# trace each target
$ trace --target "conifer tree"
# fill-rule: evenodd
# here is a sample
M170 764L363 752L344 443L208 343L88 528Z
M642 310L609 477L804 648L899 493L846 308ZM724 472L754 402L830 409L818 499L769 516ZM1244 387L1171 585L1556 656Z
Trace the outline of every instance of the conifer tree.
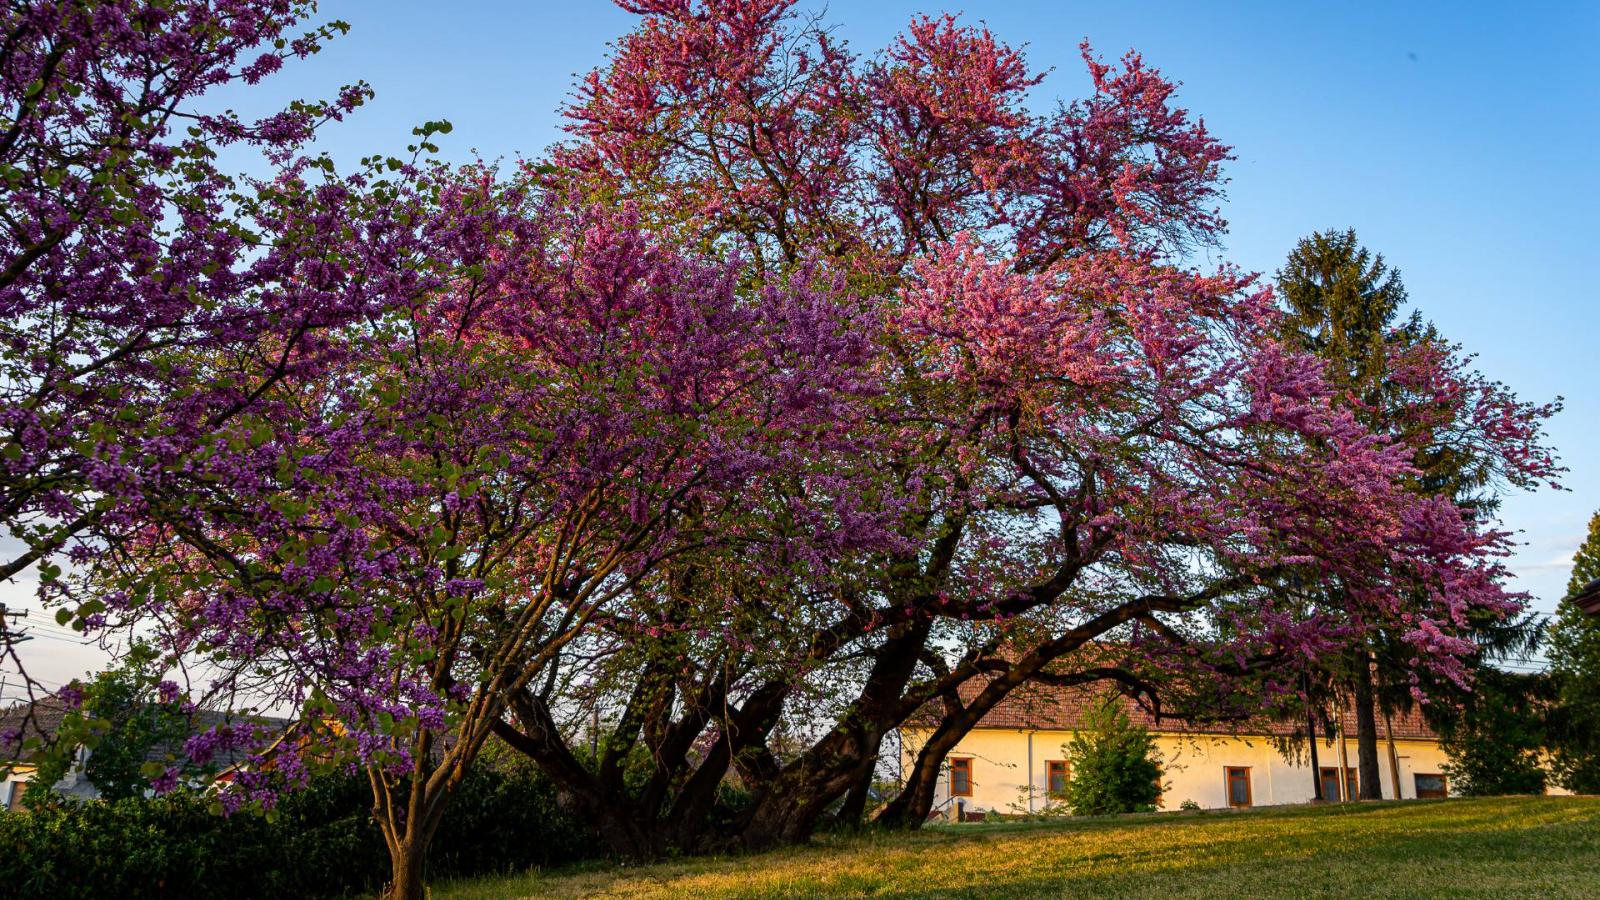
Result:
M1276 277L1286 310L1283 327L1285 342L1321 357L1336 396L1371 430L1412 448L1412 487L1421 496L1448 498L1464 517L1481 521L1493 517L1505 485L1523 486L1501 456L1472 438L1471 404L1462 403L1452 411L1408 382L1405 372L1417 360L1452 353L1454 348L1417 311L1401 316L1408 297L1399 272L1360 243L1353 229L1313 233L1299 242ZM1354 703L1362 799L1382 799L1377 732L1378 714L1410 707L1412 684L1403 661L1408 652L1399 636L1380 629L1370 631L1364 644L1339 665L1327 667L1326 678L1348 693ZM1540 623L1533 615L1503 619L1486 616L1472 623L1480 659L1528 650L1540 640ZM1333 610L1345 608L1336 585L1321 585L1309 592L1317 604ZM1429 687L1453 693L1455 685L1438 683ZM1479 384L1492 394L1501 390L1500 385Z
M1414 338L1420 327L1415 315L1401 332L1392 327L1408 297L1398 271L1390 268L1380 253L1376 256L1360 244L1353 230L1317 232L1299 241L1276 280L1288 311L1284 321L1285 340L1324 359L1326 375L1368 426L1381 431L1382 395L1392 344L1402 338ZM1353 654L1340 678L1355 700L1361 799L1381 799L1372 679L1366 661L1370 652L1363 650ZM1323 598L1331 605L1338 605L1335 597Z
M1557 780L1567 789L1580 793L1600 793L1600 617L1586 615L1571 599L1600 576L1600 511L1590 519L1588 536L1576 553L1567 598L1560 603L1551 636L1550 658L1558 695L1553 717L1554 759Z
M1064 796L1075 815L1102 815L1153 810L1161 794L1162 761L1154 740L1146 729L1134 723L1115 694L1101 696L1090 709L1082 728L1064 748L1074 768Z

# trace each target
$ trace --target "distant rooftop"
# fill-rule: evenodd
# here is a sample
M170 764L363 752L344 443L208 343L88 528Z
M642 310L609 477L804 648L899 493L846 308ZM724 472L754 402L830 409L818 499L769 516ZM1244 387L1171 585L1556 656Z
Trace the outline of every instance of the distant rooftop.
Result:
M1015 690L992 709L975 727L1014 730L1074 731L1082 728L1089 710L1105 689L1089 686L1062 687L1028 684ZM1246 721L1192 721L1164 714L1159 720L1146 708L1119 693L1119 699L1133 722L1152 732L1175 734L1234 734L1252 736L1291 737L1303 723L1282 722L1265 719ZM1437 736L1427 724L1419 709L1397 714L1390 717L1394 739L1436 740ZM959 690L963 702L970 701L982 687L981 683L969 682ZM1380 714L1377 725L1380 740L1390 737L1384 719ZM1348 727L1354 729L1354 712L1353 708L1345 710Z
M1600 615L1600 579L1595 579L1582 588L1570 598L1582 611L1589 615Z
M27 762L30 756L21 746L29 737L52 738L57 732L71 706L57 694L49 694L32 703L29 717L30 703L18 703L0 710L0 737L15 731L20 732L20 738L14 741L0 740L0 766ZM276 732L281 732L291 723L287 719L257 716L246 716L210 710L196 710L190 721L190 733L200 733L231 722L253 722L265 725ZM247 760L251 752L243 747L219 751L212 762L222 771ZM147 760L163 761L171 754L182 754L182 747L160 742L149 750Z

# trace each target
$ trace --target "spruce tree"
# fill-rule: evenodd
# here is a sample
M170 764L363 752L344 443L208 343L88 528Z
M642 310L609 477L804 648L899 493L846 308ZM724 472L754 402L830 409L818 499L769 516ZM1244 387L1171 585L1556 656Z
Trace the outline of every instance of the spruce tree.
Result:
M1394 326L1407 297L1399 272L1361 245L1353 229L1314 233L1298 242L1276 279L1285 304L1284 337L1287 343L1323 358L1327 377L1359 418L1376 431L1385 431L1383 395L1393 342L1415 337ZM1324 673L1348 690L1355 705L1361 799L1382 799L1376 737L1375 694L1368 664L1372 651L1364 645L1352 652L1342 672ZM1328 585L1323 603L1340 607L1337 585ZM1407 323L1413 332L1420 330L1415 319Z
M1082 728L1063 749L1070 759L1073 771L1067 787L1066 800L1075 815L1101 815L1153 810L1161 794L1161 760L1153 737L1141 726L1134 723L1115 695L1104 695L1090 708Z
M1329 377L1337 388L1375 400L1386 370L1391 328L1408 296L1398 271L1390 269L1381 254L1375 256L1361 246L1353 230L1317 232L1299 242L1277 275L1278 286L1286 305L1285 338L1324 359Z
M1566 599L1559 604L1555 623L1551 631L1550 654L1553 676L1557 685L1557 703L1552 713L1553 759L1557 781L1564 787L1577 793L1600 793L1600 617L1585 614L1571 599L1595 579L1600 579L1600 511L1590 519L1588 536L1576 553Z
M1551 703L1550 678L1542 673L1517 673L1486 667L1479 670L1471 692L1456 714L1440 730L1440 745L1450 759L1442 766L1453 792L1466 796L1491 796L1513 794L1543 794L1548 776L1541 759L1548 740L1543 711Z
M1402 315L1408 296L1399 272L1359 242L1353 229L1315 233L1299 241L1276 278L1285 307L1283 335L1287 344L1322 358L1329 381L1352 414L1374 431L1413 445L1417 473L1412 488L1422 495L1448 497L1469 516L1491 516L1499 505L1496 460L1476 452L1472 442L1454 442L1416 431L1414 411L1429 399L1408 394L1404 379L1392 377L1394 361L1416 351L1448 349L1447 341L1417 311ZM1398 635L1377 630L1340 665L1322 672L1326 685L1349 695L1354 705L1362 799L1382 799L1377 732L1378 715L1411 708L1412 700L1405 661L1412 654ZM1527 651L1540 640L1540 622L1532 616L1474 623L1482 655L1508 655ZM1307 592L1326 609L1343 609L1339 585L1320 585ZM1429 685L1439 693L1452 693L1453 685Z

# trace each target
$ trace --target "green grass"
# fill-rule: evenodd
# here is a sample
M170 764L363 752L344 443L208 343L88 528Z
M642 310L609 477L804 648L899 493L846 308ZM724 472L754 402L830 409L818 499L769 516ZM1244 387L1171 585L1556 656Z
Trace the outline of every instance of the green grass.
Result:
M565 896L667 897L874 896L913 897L1438 897L1600 897L1600 797L1538 797L1352 804L1250 811L1164 814L1103 819L933 827L916 834L819 838L808 846L760 855L686 859L642 867L597 866L435 885L435 900Z

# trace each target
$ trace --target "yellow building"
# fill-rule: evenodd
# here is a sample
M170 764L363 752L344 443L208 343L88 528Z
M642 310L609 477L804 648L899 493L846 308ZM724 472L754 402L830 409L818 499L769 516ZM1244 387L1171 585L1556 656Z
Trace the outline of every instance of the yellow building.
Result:
M1326 800L1354 799L1359 793L1353 714L1345 714L1346 735L1319 735L1315 771L1304 744L1294 755L1281 752L1279 742L1294 730L1289 724L1259 723L1250 726L1196 725L1164 718L1159 722L1139 706L1124 700L1129 716L1155 736L1163 767L1161 809L1173 810L1190 801L1205 809L1306 803L1314 799L1315 779L1322 783ZM1014 693L989 713L946 757L933 810L950 819L975 812L1009 815L1039 812L1051 806L1071 775L1071 760L1065 748L1097 695L1085 689L1032 688ZM1381 789L1385 799L1447 796L1446 758L1435 735L1417 713L1378 720ZM902 730L902 761L908 771L930 732L910 725Z

